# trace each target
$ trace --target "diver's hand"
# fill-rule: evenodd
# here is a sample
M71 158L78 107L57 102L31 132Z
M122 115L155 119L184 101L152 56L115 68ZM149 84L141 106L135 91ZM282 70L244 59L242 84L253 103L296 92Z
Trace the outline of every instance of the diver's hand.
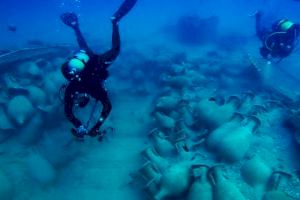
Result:
M67 13L63 13L60 17L63 23L73 28L78 28L79 26L78 18L76 14L72 12L65 12Z
M98 124L94 126L88 133L89 136L94 137L95 137L100 134L100 130L99 130L101 125L98 125Z
M73 127L72 130L71 129L73 135L77 137L81 138L85 137L83 136L86 135L88 132L85 126L83 125L80 126L75 129Z

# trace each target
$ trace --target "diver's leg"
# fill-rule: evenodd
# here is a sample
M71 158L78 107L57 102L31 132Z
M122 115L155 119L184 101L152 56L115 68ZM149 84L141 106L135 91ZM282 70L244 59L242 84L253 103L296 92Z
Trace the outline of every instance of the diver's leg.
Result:
M137 1L138 0L125 0L119 8L114 14L112 17L112 20L116 20L114 21L118 22L133 8Z
M109 67L111 62L112 62L116 59L120 52L121 45L120 36L118 25L118 24L113 22L112 42L112 46L111 49L101 55L100 54L100 59L104 61L105 63L109 63L105 66L108 67Z
M117 24L115 23L112 24L113 29L112 36L112 49L117 53L114 53L118 55L120 51L121 45L120 37L119 28Z

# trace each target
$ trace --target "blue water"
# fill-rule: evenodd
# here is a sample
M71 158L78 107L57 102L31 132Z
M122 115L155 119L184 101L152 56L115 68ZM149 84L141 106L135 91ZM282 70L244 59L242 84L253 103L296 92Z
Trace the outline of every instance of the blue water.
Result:
M109 35L107 32L110 30L108 18L113 12L118 5L120 1L115 0L108 3L107 1L72 1L68 0L64 1L49 1L45 2L35 1L16 1L1 1L1 22L2 26L1 31L2 36L0 42L1 46L14 45L21 45L25 41L31 39L38 39L53 42L73 42L72 38L70 38L67 30L59 20L59 14L65 11L74 11L80 14L82 27L85 33L89 35L88 37L95 39ZM135 10L122 22L124 28L131 31L123 37L130 37L138 40L139 38L143 39L153 34L160 27L173 22L177 16L188 13L195 13L201 16L213 15L217 15L221 18L221 22L224 27L222 31L231 31L242 32L245 34L253 34L253 24L247 15L258 9L263 9L276 18L286 16L293 20L297 20L299 17L295 11L299 8L299 3L292 1L288 3L281 1L221 1L208 2L192 0L187 3L184 1L170 2L166 0L156 2L156 1L145 0L138 3ZM18 27L18 32L14 34L6 31L6 25L13 24Z

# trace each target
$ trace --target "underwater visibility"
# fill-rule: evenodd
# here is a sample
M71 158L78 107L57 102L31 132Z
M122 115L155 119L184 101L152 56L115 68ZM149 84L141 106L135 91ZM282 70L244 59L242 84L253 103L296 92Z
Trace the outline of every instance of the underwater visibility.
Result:
M56 0L49 1L29 0L1 0L0 5L1 16L0 41L0 200L202 200L300 200L300 11L300 0L216 0L212 1L194 0Z

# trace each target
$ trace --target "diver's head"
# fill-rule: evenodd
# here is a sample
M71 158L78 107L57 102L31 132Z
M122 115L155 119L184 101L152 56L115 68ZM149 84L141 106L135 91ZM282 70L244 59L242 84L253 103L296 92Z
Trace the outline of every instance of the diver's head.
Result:
M295 24L291 21L287 19L281 19L283 20L279 20L275 25L273 28L275 31L279 31L286 32L290 30L294 25Z
M72 58L62 65L61 70L65 78L69 80L72 80L80 77L80 74L84 69L86 65L90 58L89 57L85 50L81 50L75 54Z

